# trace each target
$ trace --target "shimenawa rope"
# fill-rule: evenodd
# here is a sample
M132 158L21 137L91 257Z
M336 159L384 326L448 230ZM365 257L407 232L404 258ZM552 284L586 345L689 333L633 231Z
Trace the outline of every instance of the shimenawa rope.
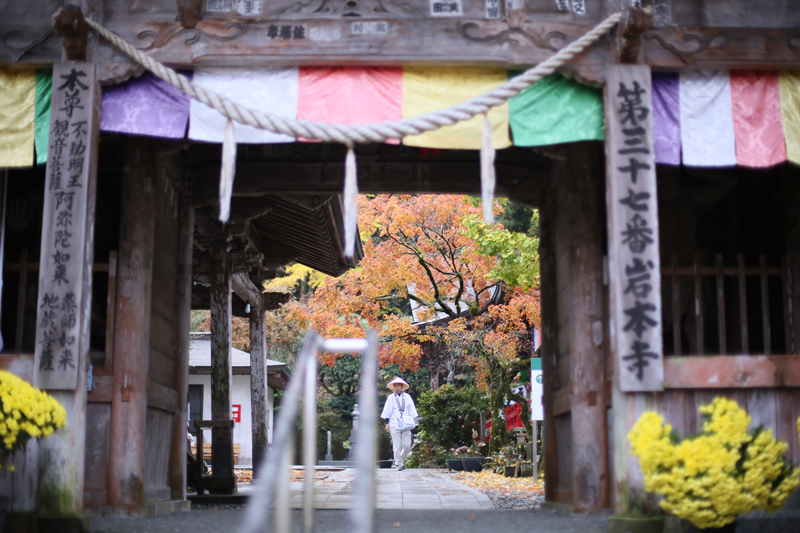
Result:
M488 113L491 108L499 106L531 85L554 72L605 34L621 20L621 13L614 13L580 38L559 51L550 58L488 92L459 104L415 117L390 122L362 125L331 124L290 119L248 108L195 84L186 77L154 60L122 39L117 35L91 19L85 19L91 27L115 46L163 80L185 94L217 111L228 119L223 150L220 183L220 219L224 224L228 220L234 175L235 145L231 120L246 125L292 136L345 144L348 148L345 169L344 206L345 232L345 256L354 256L356 225L356 208L357 182L354 143L376 143L434 130L468 120L479 114L485 114L481 156L481 173L484 219L491 223L495 182L494 165L494 151L491 140L491 129L488 123Z

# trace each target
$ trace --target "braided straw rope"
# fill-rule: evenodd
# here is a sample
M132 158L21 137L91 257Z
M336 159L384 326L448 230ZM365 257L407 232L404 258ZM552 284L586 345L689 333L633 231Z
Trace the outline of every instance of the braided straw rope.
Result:
M183 93L217 111L224 116L242 124L292 136L345 144L383 142L391 138L400 138L434 130L468 120L477 115L487 113L491 108L499 106L534 83L551 74L604 35L620 21L622 13L615 13L577 40L573 42L543 62L484 94L448 108L401 120L367 125L345 125L289 119L251 109L236 103L223 96L198 86L182 75L154 60L96 22L87 18L86 22L104 38L157 76Z

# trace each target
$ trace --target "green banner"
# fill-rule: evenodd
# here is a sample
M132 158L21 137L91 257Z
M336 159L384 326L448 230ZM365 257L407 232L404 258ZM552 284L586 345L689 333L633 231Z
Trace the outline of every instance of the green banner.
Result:
M52 70L48 69L40 69L36 71L35 110L35 123L34 121L35 135L36 164L45 164L47 160L48 146L50 123L50 110L52 91Z
M531 361L531 370L534 371L541 371L542 367L541 358L532 358Z
M510 123L514 146L537 146L591 140L604 140L604 119L602 97L602 89L587 86L555 73L539 81L509 100ZM519 73L508 73L511 78Z

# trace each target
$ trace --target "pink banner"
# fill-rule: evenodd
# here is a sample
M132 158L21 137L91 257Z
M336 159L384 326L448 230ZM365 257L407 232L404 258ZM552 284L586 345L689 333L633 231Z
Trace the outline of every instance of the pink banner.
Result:
M777 72L757 71L730 71L731 96L736 148L737 165L752 167L767 167L784 162L787 158L781 117L779 80Z
M402 68L315 68L300 68L299 73L298 106L297 117L304 120L337 124L359 125L398 120L402 119ZM398 140L393 139L387 142L398 144Z

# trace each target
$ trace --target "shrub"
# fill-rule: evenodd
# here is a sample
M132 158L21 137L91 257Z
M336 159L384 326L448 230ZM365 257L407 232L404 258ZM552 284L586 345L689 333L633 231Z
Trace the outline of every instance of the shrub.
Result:
M485 394L481 393L475 386L459 387L444 385L437 391L428 391L420 396L417 403L417 409L421 418L419 426L425 441L431 444L445 449L456 448L473 442L473 430L479 430L480 413L487 411L489 406Z

